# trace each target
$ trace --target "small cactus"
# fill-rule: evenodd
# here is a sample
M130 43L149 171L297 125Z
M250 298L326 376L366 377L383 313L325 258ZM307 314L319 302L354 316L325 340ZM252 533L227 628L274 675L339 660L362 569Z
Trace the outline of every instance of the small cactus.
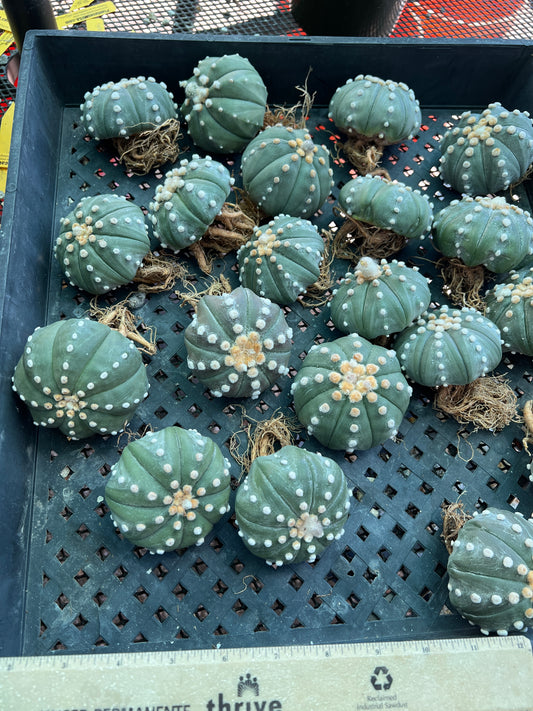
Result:
M336 450L365 450L381 444L395 435L407 409L412 391L404 377L394 351L375 345L354 333L326 344L316 345L311 348L295 378L291 390L298 419L323 446Z
M433 225L433 240L436 248L448 257L458 257L466 266L473 267L481 264L494 273L503 273L518 266L533 253L533 220L529 214L516 205L507 203L503 197L475 197L465 196L460 200L454 200L446 207L436 214Z
M173 100L173 96L164 83L158 82L152 77L140 77L124 78L116 82L111 81L96 87L91 91L85 93L84 101L80 106L82 123L90 136L98 140L121 137L126 138L161 125L169 119L177 119L177 106Z
M240 535L247 548L258 557L265 559L266 563L278 567L287 563L314 562L327 546L342 537L350 506L350 493L343 470L332 459L288 444L271 455L259 456L252 462L248 475L237 491L235 503L235 513Z
M325 146L315 144L307 130L277 125L268 127L252 140L244 151L241 164L243 185L251 200L269 216L285 214L295 217L309 218L323 205L330 193L333 183L329 151Z
M526 631L533 617L533 571L531 567L533 544L533 520L524 518L520 513L488 508L481 513L467 520L460 529L447 564L449 599L460 615L471 623L479 626L483 634L495 633L505 636L510 631Z
M395 144L413 137L421 126L421 113L419 103L412 90L406 84L369 75L358 75L354 79L350 79L342 86L337 88L329 104L329 115L336 127L350 136L365 137L376 141L384 145Z
M205 57L195 68L191 79L179 82L185 91L186 99L180 109L188 125L188 131L194 143L203 149L215 153L231 153L241 151L257 133L263 124L266 107L267 90L259 74L248 60L236 54L217 57Z
M483 196L506 189L524 175L533 160L533 124L528 113L517 110L509 111L499 103L492 103L480 113L464 112L459 118L457 125L446 132L441 141L440 171L442 180L458 192L473 196L478 195Z
M185 343L188 355L187 364L199 380L207 386L214 397L250 397L254 399L277 379L288 372L288 364L292 343L292 329L287 326L281 307L257 295L248 288L239 287L230 293L222 295L205 295L200 298L194 318L185 331Z
M54 247L54 254L70 284L79 287L92 294L102 294L132 281L144 258L150 249L150 241L142 210L124 197L116 195L102 195L94 197L83 198L71 212L60 220L60 231Z
M293 218L287 215L279 215L266 225L255 228L252 238L239 249L237 255L239 267L239 274L241 285L252 290L259 295L270 299L279 304L290 304L312 284L317 280L320 274L320 264L324 250L324 241L313 224L306 220Z
M498 327L491 321L473 308L451 309L445 306L424 312L410 327L400 333L395 342L395 347L402 367L410 378L416 383L430 387L468 384L492 370L499 364L502 356L501 337Z
M330 304L332 321L338 329L346 333L357 333L365 338L370 339L403 331L429 306L431 296L427 280L416 267L408 268L404 262L393 260L388 262L383 258L379 263L370 257L362 257L358 263L353 273L348 272L334 291Z
M229 461L224 458L218 445L210 438L201 436L196 430L187 430L173 425L156 432L149 432L139 439L131 441L124 449L120 458L113 466L105 488L105 499L115 524L124 537L135 545L147 548L151 552L160 553L202 544L215 523L229 510L230 480Z
M133 343L120 333L103 324L87 319L66 319L37 329L29 337L13 374L13 389L28 407L34 419L34 424L57 429L72 439L80 439L96 434L116 434L122 430L146 395L149 385L141 355Z
M504 349L526 355L533 356L533 268L516 271L511 271L504 282L496 285L486 293L485 298L486 308L485 315L498 326L502 336Z
M225 166L209 157L201 158L195 154L190 161L186 159L181 160L179 167L167 172L163 183L157 186L153 200L149 203L149 218L152 222L154 237L160 241L161 245L177 252L188 247L202 238L221 210L230 192L234 182Z
M408 239L423 239L430 229L433 219L433 207L427 196L401 182L388 180L377 176L364 175L350 180L341 189L338 199L339 205L346 214L353 218L385 230L389 230Z

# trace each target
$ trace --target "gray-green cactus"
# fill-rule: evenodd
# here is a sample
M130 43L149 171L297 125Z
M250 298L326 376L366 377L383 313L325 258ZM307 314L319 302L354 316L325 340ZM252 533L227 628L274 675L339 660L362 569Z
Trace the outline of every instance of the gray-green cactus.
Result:
M247 59L236 54L217 57L206 57L198 63L190 80L180 81L180 86L184 88L186 97L181 109L188 126L188 131L195 144L205 150L216 153L231 153L241 151L257 133L263 124L266 107L267 90L258 72Z
M517 271L511 271L504 282L496 285L485 293L486 316L498 326L502 336L504 349L526 355L533 356L533 267Z
M86 438L94 434L116 434L122 430L148 392L149 384L141 355L133 343L120 333L103 324L87 319L66 319L37 329L29 337L13 374L13 388L28 407L36 425L58 429L72 439Z
M82 123L90 135L97 140L121 137L125 138L159 126L169 119L177 119L177 106L173 100L173 96L164 83L158 82L152 77L139 76L131 78L124 78L116 82L111 81L96 87L84 95L84 101L80 106Z
M273 454L258 457L252 462L248 475L237 491L235 503L236 520L239 527L239 534L247 548L270 565L281 566L287 563L314 562L327 546L342 537L350 506L350 493L343 470L330 458L292 446L285 446Z
M181 160L179 167L167 172L163 183L157 186L153 200L149 203L149 218L153 225L154 237L160 241L162 246L178 251L186 248L202 238L221 210L230 193L234 181L226 167L208 156L203 158L195 154L190 161L186 159Z
M504 190L523 176L533 160L533 125L528 112L516 110L510 111L506 109L499 103L492 103L480 113L464 112L459 118L457 125L446 132L441 141L440 173L442 180L458 192L470 195L486 195Z
M447 257L457 257L467 266L483 265L492 272L503 273L518 266L533 253L533 220L529 213L513 204L507 203L503 197L475 197L465 196L460 200L454 200L446 207L436 214L433 224L433 240L436 247Z
M311 348L293 382L291 390L298 419L323 446L336 450L365 450L381 444L395 435L407 409L412 391L404 377L394 351L375 345L354 333L326 344L316 345Z
M241 163L243 186L252 201L271 217L282 214L298 217L309 218L324 204L333 186L332 173L330 166L330 155L326 146L315 144L310 134L304 129L297 129L280 125L268 127L252 140L244 150Z
M349 79L343 86L337 88L330 102L329 109L329 116L337 128L351 136L365 137L385 145L398 143L412 138L421 126L421 113L419 103L412 90L405 83L392 81L369 75L359 75L353 79Z
M196 431L173 426L156 432L149 432L140 439L132 441L125 447L119 460L113 467L105 488L105 499L115 524L124 537L134 544L158 553L202 544L215 523L229 510L230 480L230 464L214 441L201 435Z
M464 618L481 628L483 634L495 633L506 636L509 631L525 631L533 617L533 571L531 567L533 544L533 520L524 518L521 513L488 508L480 514L466 521L459 532L447 564L449 597L451 603Z
M500 363L502 355L501 336L497 326L479 312L471 308L451 309L445 306L424 312L410 327L399 334L394 344L402 367L410 378L415 382L428 387L468 384L492 370Z
M331 316L333 322L338 329L346 333L356 333L368 339L400 332L409 326L429 305L431 297L427 278L421 274L417 267L407 267L405 262L394 260L387 262L384 258L379 262L369 257L362 257L358 263L353 273L348 272L334 291L330 302Z
M60 220L60 231L54 247L54 254L70 284L79 287L92 294L102 294L128 283L133 279L145 256L150 251L150 241L142 210L133 203L118 195L102 195L82 199L71 212Z
M188 365L202 383L206 385L215 397L246 397L257 398L261 392L274 383L279 377L287 374L289 357L292 346L292 329L287 325L281 307L243 287L239 287L230 293L218 296L205 295L200 298L193 320L185 330L185 341Z
M270 299L279 304L290 304L312 284L317 280L320 274L320 265L324 249L324 242L317 229L311 222L301 219L296 219L287 215L279 215L265 225L255 228L252 238L241 247L237 253L241 285L252 290L259 295Z
M376 176L365 175L354 178L347 182L341 189L338 199L339 205L346 214L353 218L385 230L389 230L408 239L423 239L430 230L433 219L433 206L427 196L399 181L393 181Z

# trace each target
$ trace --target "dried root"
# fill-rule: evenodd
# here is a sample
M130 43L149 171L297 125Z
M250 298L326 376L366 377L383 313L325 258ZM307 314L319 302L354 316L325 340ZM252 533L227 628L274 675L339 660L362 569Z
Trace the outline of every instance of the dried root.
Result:
M158 351L155 343L155 333L154 329L145 327L141 324L142 329L147 331L149 335L149 341L141 335L134 316L128 308L128 298L114 305L102 308L98 306L96 297L90 301L90 317L118 331L137 345L140 351L148 354L153 355Z
M306 78L303 86L297 86L296 89L301 93L301 99L293 106L288 108L276 105L273 108L267 107L264 118L263 129L275 125L281 125L298 129L304 129L310 114L311 109L313 105L316 92L312 95L308 91L307 84L310 71Z
M473 267L466 266L460 259L443 257L438 260L435 265L440 271L444 282L443 291L453 304L462 307L467 306L484 313L485 309L485 305L481 295L485 280L485 268L481 265Z
M163 254L157 255L150 252L143 258L143 262L132 282L139 284L138 289L144 292L160 292L168 290L172 288L177 280L187 280L190 275L183 263L177 259L169 255Z
M452 504L442 505L443 527L443 531L441 535L444 541L448 553L451 554L453 550L453 542L457 539L459 531L466 522L472 518L472 515L466 513L463 509L463 503L456 502Z
M220 275L217 279L213 278L211 284L206 288L200 291L198 291L193 283L187 283L187 291L174 291L181 301L180 306L181 308L185 305L191 306L195 309L200 299L205 295L219 295L232 292L231 286L228 280L224 275Z
M331 271L331 267L334 260L333 243L333 236L331 232L324 231L324 243L325 245L323 257L320 266L320 275L316 282L308 287L304 295L301 299L301 304L309 308L321 306L327 303L329 299L328 293L332 288L335 282L334 278Z
M401 250L408 243L406 238L393 232L360 221L344 215L345 221L338 229L334 237L332 250L334 258L345 259L357 262L363 256L370 256L378 260L387 258Z
M348 138L344 143L340 143L340 147L346 156L348 160L356 169L360 175L374 174L383 155L384 145L375 140L360 136L354 136Z
M461 424L474 424L476 430L483 429L498 432L512 422L519 422L521 419L516 410L517 396L504 377L498 375L479 378L468 385L451 385L437 389L434 402L435 407L443 412L452 416Z
M527 454L531 456L531 453L529 449L529 444L533 443L533 400L529 400L524 404L523 411L523 420L525 427L525 435L523 439L522 438L522 443Z
M140 133L129 138L117 138L112 140L118 153L119 162L124 164L128 170L137 175L144 175L154 168L169 162L173 163L177 160L179 153L178 140L181 136L180 129L180 122L176 119L167 119L164 123L149 130Z

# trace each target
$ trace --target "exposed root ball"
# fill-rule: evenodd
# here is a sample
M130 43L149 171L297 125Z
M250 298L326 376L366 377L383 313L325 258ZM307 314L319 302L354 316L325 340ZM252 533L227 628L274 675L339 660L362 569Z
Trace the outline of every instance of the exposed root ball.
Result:
M157 255L151 252L144 257L142 266L139 268L133 281L139 284L138 289L144 292L161 292L172 288L177 279L185 280L189 277L189 273L183 263L174 258L173 256L163 253Z
M169 162L173 163L177 160L179 153L178 140L181 136L180 129L180 122L176 119L170 118L160 125L126 139L119 137L112 140L118 152L119 161L131 172L138 175L145 175L153 168Z
M332 250L334 258L346 259L358 262L362 256L371 256L374 260L385 259L401 250L407 242L406 238L391 231L380 228L346 216L345 221L338 229L334 237Z
M444 282L443 291L454 305L472 307L484 314L485 309L485 305L480 293L484 286L485 278L485 268L481 265L473 267L468 267L459 258L452 258L442 257L436 263L436 267L440 270Z
M520 418L516 410L517 396L502 375L481 377L467 385L450 385L438 389L434 403L436 408L453 417L461 424L473 423L476 429L484 429L496 432L501 430L512 422L519 422Z
M530 451L529 446L533 441L533 400L529 400L524 404L523 411L523 418L525 429L525 435L523 439L522 438L522 443L527 454L531 455Z
M96 297L90 301L90 317L118 331L124 336L136 343L139 350L153 356L157 351L157 347L155 343L155 331L151 328L147 328L149 339L144 338L141 334L138 327L134 316L128 308L128 298L111 306L102 308L98 306Z
M373 172L377 169L383 154L384 146L374 139L370 139L366 137L350 137L345 142L340 144L341 148L348 160L357 170L362 175L366 175Z
M443 531L441 535L444 541L448 553L451 554L453 549L453 543L456 539L460 530L466 521L473 517L463 510L463 504L457 502L446 505L442 504L443 527Z
M276 105L272 107L267 106L264 118L263 129L269 126L281 124L282 125L298 129L302 129L306 127L308 118L313 104L316 92L312 95L308 92L307 85L309 75L308 73L304 85L295 87L300 92L301 98L296 104L289 108L282 106Z
M187 291L180 291L176 290L176 294L181 300L180 306L187 305L196 308L199 301L204 295L219 295L232 292L231 286L228 280L224 275L220 275L217 279L213 278L211 284L206 288L200 291L198 291L193 283L187 283Z

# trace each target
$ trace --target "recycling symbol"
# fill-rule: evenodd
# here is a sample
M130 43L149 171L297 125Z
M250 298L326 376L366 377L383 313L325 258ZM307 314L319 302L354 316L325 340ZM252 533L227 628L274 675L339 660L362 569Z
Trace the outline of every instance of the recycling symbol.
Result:
M387 668L382 666L379 666L374 669L371 679L372 686L377 690L387 690L391 687L393 679L389 672Z

